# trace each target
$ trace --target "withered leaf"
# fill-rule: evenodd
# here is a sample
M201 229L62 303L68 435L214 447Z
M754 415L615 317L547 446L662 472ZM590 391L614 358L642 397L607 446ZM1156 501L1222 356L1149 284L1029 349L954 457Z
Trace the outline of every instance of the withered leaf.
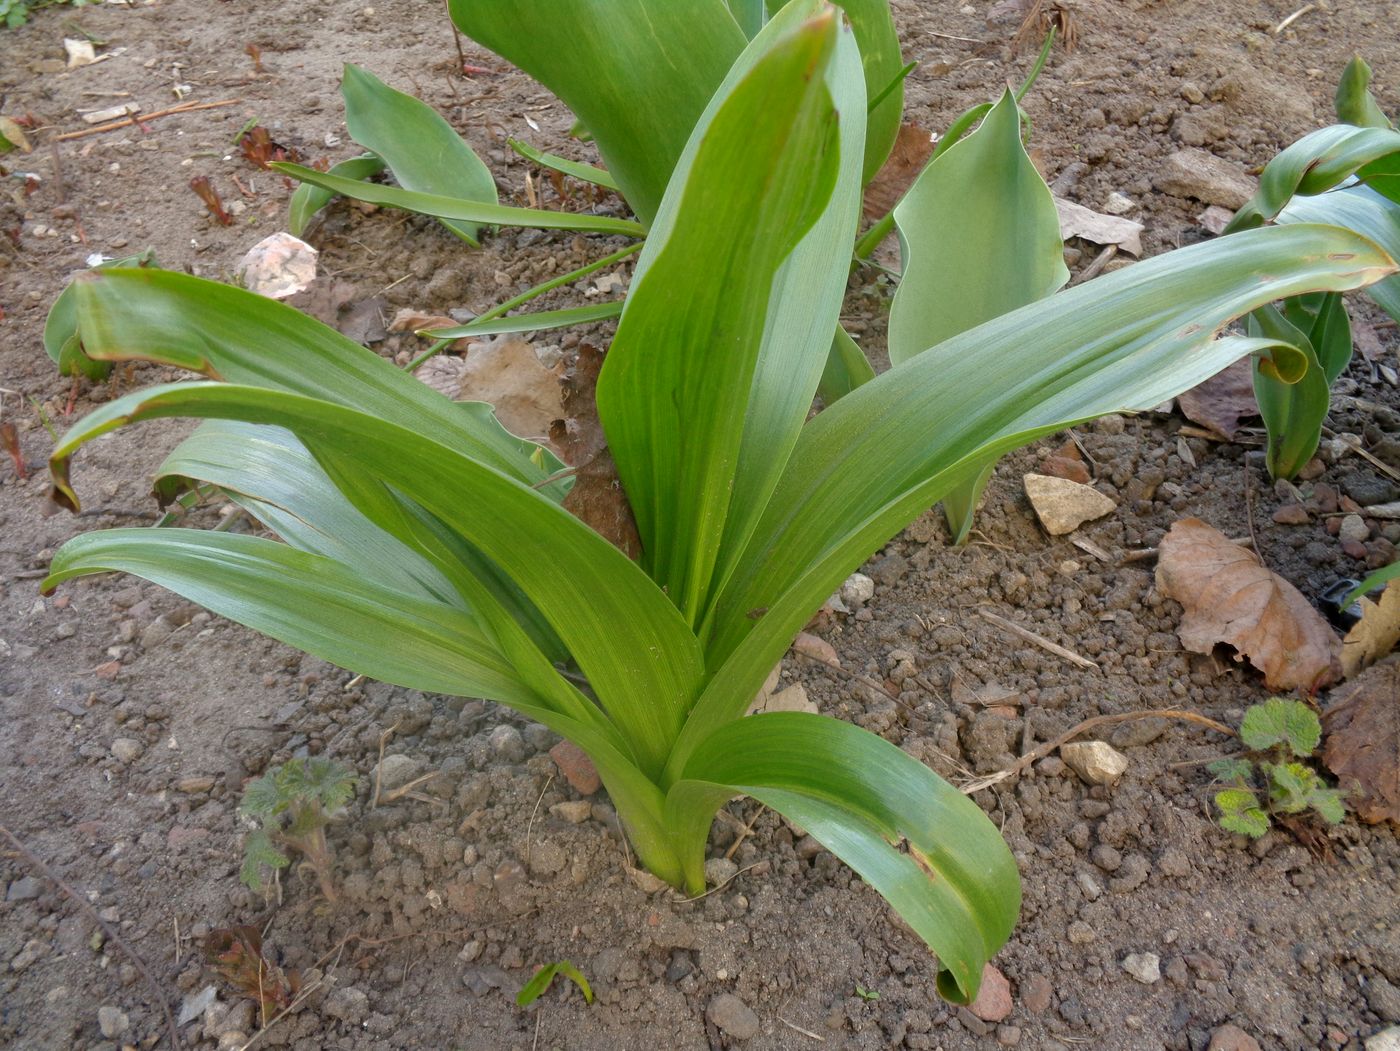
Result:
M1400 825L1400 657L1392 657L1364 671L1339 691L1322 718L1325 735L1323 761L1350 794L1348 800L1361 820L1371 823L1389 821Z
M1181 604L1184 610L1177 634L1186 650L1209 655L1218 644L1230 645L1263 674L1270 689L1316 691L1340 678L1340 643L1326 621L1292 585L1263 566L1254 553L1230 541L1224 534L1196 518L1175 522L1159 547L1156 587Z
M564 378L561 397L565 418L554 420L549 429L550 442L559 456L575 470L574 483L563 504L565 508L634 560L641 554L641 541L630 506L621 485L615 464L606 446L606 437L596 411L596 383L605 355L595 347L584 343L580 348L575 362Z
M494 406L498 419L512 433L525 438L541 438L548 434L552 421L558 417L561 405L559 381L556 373L541 363L532 344L515 336L502 336L488 342L472 344L466 356L458 398L486 402Z
M901 126L894 146L884 165L865 190L863 209L865 217L870 220L880 220L894 207L923 169L934 149L934 143L928 130L906 122Z
M1210 379L1179 396L1178 403L1184 416L1226 439L1232 441L1243 419L1260 415L1253 390L1252 363L1248 358L1237 361Z
M1400 641L1400 580L1394 580L1386 587L1378 603L1364 597L1358 600L1362 613L1361 618L1348 632L1343 641L1341 656L1343 672L1347 679L1353 678L1363 669L1388 655Z

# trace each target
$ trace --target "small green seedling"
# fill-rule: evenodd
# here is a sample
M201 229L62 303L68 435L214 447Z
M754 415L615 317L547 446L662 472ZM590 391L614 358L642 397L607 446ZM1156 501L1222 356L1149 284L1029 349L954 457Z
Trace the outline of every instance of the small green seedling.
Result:
M547 991L556 976L561 974L573 982L583 993L586 1003L592 1004L594 997L590 984L584 975L568 961L558 961L541 967L521 989L516 998L517 1005L523 1007L532 1003Z
M876 990L868 989L858 984L855 987L856 994L862 999L868 1001L878 1001L882 995Z
M239 877L257 892L265 892L264 868L279 870L291 864L285 848L299 852L314 872L324 898L333 902L337 896L331 874L333 858L324 830L354 795L355 776L351 770L331 759L294 759L262 776L246 788L240 812L260 826L246 838L243 864Z
M95 0L0 0L0 24L11 29L26 23L31 13L42 7L65 3L79 8Z
M1262 756L1254 760L1235 756L1213 761L1208 767L1219 780L1233 784L1217 792L1214 799L1221 815L1219 821L1223 829L1257 839L1269 831L1272 815L1298 815L1310 810L1329 824L1339 824L1345 817L1341 791L1326 788L1318 773L1305 763L1321 742L1321 727L1317 716L1305 703L1275 697L1263 704L1252 706L1246 713L1239 734L1247 749Z

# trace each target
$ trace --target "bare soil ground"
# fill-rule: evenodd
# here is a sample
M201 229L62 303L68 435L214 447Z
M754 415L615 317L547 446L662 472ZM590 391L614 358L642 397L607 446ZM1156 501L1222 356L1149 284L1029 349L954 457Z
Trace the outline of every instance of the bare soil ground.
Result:
M1132 764L1116 788L1088 787L1053 759L979 796L1016 851L1026 885L1023 920L996 964L1011 982L1012 1010L995 1024L937 999L931 957L853 873L750 802L732 804L712 836L715 857L732 851L739 876L699 902L635 886L605 797L575 825L551 808L577 797L546 753L555 738L495 706L363 683L128 578L86 581L41 599L36 582L56 546L84 529L150 521L149 477L181 428L150 425L91 446L76 477L90 509L78 520L48 508L43 463L52 443L35 405L58 427L121 390L168 377L153 369L74 389L55 374L39 343L46 307L88 256L154 248L161 265L226 279L250 244L283 226L289 187L239 157L234 134L254 117L309 161L352 156L336 86L342 61L353 61L439 107L489 162L505 197L524 201L527 165L505 149L505 135L584 158L565 109L525 77L469 45L466 60L487 71L462 77L441 6L150 0L132 7L46 8L24 29L0 32L0 113L34 116L38 150L16 159L0 202L0 376L32 476L0 468L0 820L95 905L143 959L174 1009L215 985L218 999L180 1029L186 1048L243 1047L258 1027L203 963L196 942L211 928L251 922L316 991L253 1045L302 1049L947 1048L1203 1050L1231 1022L1267 1048L1351 1049L1400 1018L1400 855L1393 832L1349 823L1327 834L1326 859L1279 832L1249 846L1211 823L1206 762L1231 747L1223 738L1180 722L1136 721L1111 734ZM850 670L889 683L900 702L792 657L782 671L823 709L878 731L950 776L991 771L1088 716L1177 706L1232 724L1267 693L1247 667L1183 653L1175 633L1179 609L1155 590L1150 562L1125 560L1187 514L1256 542L1267 563L1311 595L1366 566L1344 554L1320 515L1299 526L1270 521L1280 502L1252 446L1181 438L1179 415L1105 419L1079 436L1119 512L1079 532L1111 556L1104 562L1037 527L1018 480L1053 443L1002 464L971 547L951 550L929 514L873 560L874 601L823 629ZM1095 209L1126 194L1153 253L1205 236L1195 219L1205 205L1153 189L1163 158L1187 144L1246 169L1330 118L1332 85L1353 51L1373 60L1383 106L1400 111L1393 5L1381 0L1313 4L1279 33L1296 2L1078 2L1078 49L1057 53L1028 103L1041 162L1061 193ZM338 203L312 233L331 292L307 304L402 361L418 342L375 329L399 307L477 311L611 247L567 235L505 234L470 252L429 220ZM156 996L121 949L13 850L0 855L0 1044L25 1049L156 1047L166 1038ZM239 790L267 765L306 753L336 756L361 775L349 818L332 832L342 899L330 907L296 874L270 907L239 884ZM1011 53L1014 21L987 21L988 6L894 2L914 72L909 117L933 129L1025 73L1032 55ZM1360 357L1338 387L1331 427L1360 435L1380 460L1400 468L1400 396ZM149 112L175 103L177 89L193 101L236 103L60 143L52 136L84 128L78 112L134 100ZM1302 486L1315 505L1345 494L1365 505L1400 495L1383 472L1351 456ZM419 797L370 806L380 745L437 775ZM569 958L593 980L597 1004L559 986L526 1011L512 997L535 965ZM856 331L879 347L886 286L867 278L847 304ZM1098 663L1083 669L1003 634L980 610L1013 619ZM234 227L213 224L187 185L198 174L243 208ZM757 1013L756 1033L741 1040L706 1015L725 992ZM64 72L62 39L93 35L107 61ZM1144 984L1122 967L1129 953L1158 955L1161 979ZM1006 687L1014 711L985 711L970 699L987 682ZM1396 536L1376 527L1367 558L1393 559ZM1379 328L1386 362L1395 364L1396 332ZM579 301L567 288L542 307Z

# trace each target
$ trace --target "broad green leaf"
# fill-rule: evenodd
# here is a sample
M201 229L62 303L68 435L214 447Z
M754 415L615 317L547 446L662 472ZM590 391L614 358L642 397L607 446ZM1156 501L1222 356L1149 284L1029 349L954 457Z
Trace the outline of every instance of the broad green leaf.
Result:
M210 419L203 423L170 454L158 470L154 486L163 504L169 503L189 483L208 483L217 486L292 547L358 567L367 580L417 598L456 604L461 602L450 584L428 561L366 518L333 484L308 450L286 429Z
M754 41L763 56L733 88L700 136L692 161L679 170L662 208L664 214L639 263L625 311L598 382L597 407L642 537L646 568L691 624L698 623L719 551L744 435L747 395L753 386L775 272L825 210L838 174L837 122L823 74L839 39L835 18L829 15L809 20L784 36L777 20Z
M442 197L459 198L494 205L499 201L493 176L469 144L437 112L417 98L392 89L362 67L346 63L341 86L345 102L347 131L353 140L384 160L404 190ZM480 224L444 218L443 225L473 246L478 244Z
M903 275L892 303L889 326L889 356L896 366L971 328L1055 293L1070 277L1063 261L1063 243L1052 195L1026 153L1021 137L1019 108L1009 90L977 129L927 167L894 210L904 260Z
M1361 58L1355 55L1349 62L1342 75L1335 97L1335 109L1340 122L1356 126L1393 129L1394 125L1381 110L1369 88L1372 77L1371 67Z
M1248 781L1253 775L1253 765L1249 760L1238 757L1229 757L1221 759L1214 760L1207 764L1208 770L1220 780L1236 782L1242 784Z
M302 182L293 193L289 206L288 231L296 237L301 237L314 216L334 199L335 194L327 189ZM337 163L328 170L329 175L363 182L383 171L386 165L383 159L373 154L367 154Z
M517 995L516 1002L518 1006L526 1006L532 1003L547 991L556 976L561 974L572 982L579 988L588 1004L592 1004L594 997L590 984L581 971L568 961L558 961L540 968L534 975L521 989Z
M537 165L607 189L618 190L616 180L604 169L584 163L571 160L541 151L518 139L510 138L506 142L516 153Z
M1306 333L1298 329L1270 304L1252 313L1247 326L1252 336L1287 340L1303 350L1309 360L1305 376L1296 382L1285 382L1267 372L1257 360L1254 369L1254 392L1268 435L1266 463L1272 477L1291 479L1303 468L1317 450L1323 425L1330 405L1330 393L1327 378Z
M161 270L112 270L85 274L74 284L85 354L102 361L152 360L234 383L250 384L327 399L418 431L430 433L441 443L532 485L543 483L563 466L556 458L505 430L485 403L452 402L366 348L291 307L227 285ZM552 484L542 487L558 500L568 489Z
M618 317L623 312L624 302L619 300L570 308L474 321L448 328L424 330L421 334L437 339L458 339L467 337L549 330L591 323Z
M1400 150L1400 132L1385 128L1364 128L1347 125L1333 125L1310 133L1288 147L1267 164L1261 175L1257 192L1236 215L1226 229L1226 233L1252 228L1274 219L1296 195L1313 196L1335 188L1367 166Z
M359 567L255 537L186 529L114 529L84 533L65 544L56 555L43 586L46 591L75 576L114 571L134 574L168 589L219 614L339 666L390 683L431 692L493 698L506 703L529 703L534 700L473 617L456 607L393 590L368 579Z
M936 355L921 355L852 392L808 424L719 605L715 634L707 641L707 663L714 677L688 722L686 738L697 743L714 725L743 712L737 698L750 697L807 619L849 572L986 460L1070 424L1115 410L1145 410L1197 384L1246 353L1274 353L1282 374L1301 372L1301 352L1249 340L1213 338L1229 321L1276 299L1309 291L1360 288L1395 271L1395 263L1369 241L1339 228L1297 224L1239 234L1144 261L967 331Z
M1306 757L1316 749L1321 740L1321 727L1317 715L1303 702L1279 698L1273 698L1261 704L1252 706L1247 710L1241 726L1241 739L1247 748L1257 751L1265 750L1278 745L1285 745L1295 756Z
M755 715L726 725L697 747L667 798L667 812L680 828L707 829L715 809L736 791L751 795L802 826L872 885L939 956L939 992L960 1003L975 998L985 963L1007 940L1020 908L1018 868L996 827L972 801L900 749L869 732L828 717L799 713Z
M864 352L843 327L838 326L831 348L818 385L818 393L825 405L832 405L841 397L874 378L875 372Z
M862 170L862 183L870 182L887 160L897 137L904 109L904 80L907 74L889 0L833 0L845 13L850 22L861 55L867 98L878 101L869 112ZM793 0L767 0L769 11L776 11Z
M1323 373L1329 386L1344 372L1352 358L1353 344L1349 317L1339 293L1313 293L1291 298L1284 303L1284 316L1296 327L1305 332L1316 354Z
M764 0L726 0L734 18L748 39L753 39L763 27L767 16Z
M1221 813L1220 824L1223 829L1256 839L1261 837L1268 831L1270 824L1269 817L1260 806L1254 793L1247 789L1227 789L1216 793L1215 802Z
M1266 764L1270 783L1269 795L1271 807L1284 813L1300 813L1308 808L1312 792L1322 787L1315 772L1300 763L1290 762L1277 764Z
M1281 224L1296 222L1328 223L1348 228L1372 240L1394 258L1400 258L1400 206L1365 186L1352 186L1309 197L1303 196L1293 198L1274 220ZM1367 294L1393 318L1400 322L1400 274L1373 284L1366 290Z
M648 225L658 209L674 167L700 115L746 41L725 0L574 0L562 5L556 0L449 0L452 19L468 37L506 59L549 89L569 107L595 139L604 163L638 217Z
M1326 822L1333 825L1340 824L1345 818L1344 794L1340 791L1317 788L1310 792L1309 803L1312 809Z
M634 221L593 214L520 208L418 192L345 178L286 162L274 162L270 167L299 181L322 187L337 194L366 202L446 219L461 220L478 225L492 225L580 231L643 237L645 229Z
M983 119L980 127L931 161L893 211L904 259L903 276L893 300L889 324L889 356L895 367L975 326L1053 294L1068 281L1059 222L1052 195L1025 150L1021 130L1021 111L1009 89ZM994 468L995 461L986 463L974 478L945 496L944 507L956 544L966 542L976 507Z
M1358 587L1349 594L1339 603L1339 607L1344 608L1364 596L1368 595L1371 591L1400 577L1400 560L1376 571L1365 578Z
M78 505L68 479L70 457L81 444L124 424L165 417L222 418L284 427L296 435L324 465L334 461L354 463L354 478L334 477L338 485L375 478L440 521L453 523L462 537L517 583L572 653L622 733L626 735L644 772L656 775L699 683L702 665L696 640L667 599L631 560L563 509L523 483L405 427L333 403L286 392L221 383L191 383L154 387L106 404L75 426L57 447L50 462L57 500L73 509ZM379 525L400 536L393 522L370 516ZM364 511L356 493L346 493Z
M110 363L94 360L85 354L78 336L78 325L76 294L71 281L56 298L47 315L43 335L46 352L59 367L60 374L66 376L83 375L92 380L104 379L112 367ZM140 254L99 264L98 269L144 268L156 266L153 250L148 249Z

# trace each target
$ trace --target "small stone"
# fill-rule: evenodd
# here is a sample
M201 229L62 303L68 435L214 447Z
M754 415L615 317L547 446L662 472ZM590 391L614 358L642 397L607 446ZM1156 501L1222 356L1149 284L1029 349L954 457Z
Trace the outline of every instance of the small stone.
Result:
M1059 752L1063 761L1089 784L1108 785L1117 781L1129 767L1128 758L1104 741L1085 742L1071 742L1061 746Z
M111 745L111 753L118 761L128 765L136 760L143 754L145 746L143 742L130 738L116 738Z
M1220 1027L1213 1032L1208 1046L1208 1051L1261 1051L1261 1045L1241 1028L1233 1024L1227 1024Z
M1027 1010L1035 1014L1041 1014L1050 1007L1053 994L1053 988L1049 980L1045 975L1036 973L1029 976L1023 984L1021 991L1022 1000Z
M1108 214L1121 216L1133 211L1137 207L1134 201L1121 192L1113 191L1107 197L1102 210Z
M552 877L562 871L568 865L568 858L561 846L551 841L547 840L534 844L530 852L529 861L530 871L537 876Z
M1028 473L1022 477L1026 492L1043 528L1052 535L1063 535L1071 532L1084 523L1107 515L1116 509L1114 501L1090 486L1067 479L1040 474Z
M206 986L198 992L186 997L182 1003L177 1019L177 1025L184 1026L205 1014L217 998L217 987L211 984Z
M1077 919L1069 924L1066 935L1067 939L1071 944L1078 945L1088 944L1096 940L1097 934L1090 925Z
M726 883L739 873L738 865L730 859L721 856L706 860L704 867L705 878L708 885L717 887Z
M1400 1051L1400 1026L1392 1026L1384 1030L1380 1031L1365 1039L1364 1044L1365 1051Z
M572 824L581 824L589 818L592 805L588 800L568 800L550 806L550 813Z
M377 767L376 774L378 788L382 792L393 791L410 783L422 774L427 765L424 760L398 754L392 754L384 757Z
M755 1012L736 996L730 993L722 993L710 1001L707 1010L707 1018L725 1034L737 1040L747 1040L757 1035L761 1028L759 1019Z
M1338 534L1340 540L1344 543L1351 541L1361 543L1369 539L1370 529L1359 515L1349 514L1342 518Z
M829 642L811 633L803 632L797 635L792 647L794 651L815 659L832 666L840 667L840 661L835 649Z
M1358 541L1348 539L1342 541L1340 546L1342 550L1348 557L1359 560L1364 560L1368 557L1368 552L1364 544Z
M842 585L839 592L842 601L851 611L862 607L873 598L875 591L874 581L863 573L853 573Z
M645 870L637 868L627 868L627 874L633 885L647 894L654 894L664 890L669 886L665 881Z
M795 683L776 693L762 695L750 706L749 713L798 712L818 714L818 707L809 697L805 688L801 683Z
M101 1034L108 1039L117 1039L125 1033L129 1026L129 1017L118 1008L110 1005L104 1005L98 1009L98 1023Z
M1176 847L1167 847L1157 859L1157 868L1163 875L1176 878L1188 876L1192 870L1191 862L1183 850Z
M8 887L5 900L11 902L25 901L37 899L41 894L43 885L40 880L32 876L26 876L12 882Z
M1273 513L1272 519L1276 524L1291 525L1302 525L1312 521L1306 509L1301 504L1292 503L1281 506Z
M550 749L549 754L571 786L582 795L591 795L601 787L601 780L592 761L579 746L566 740L560 742Z
M1197 148L1185 148L1170 155L1161 163L1154 181L1156 188L1172 196L1197 199L1205 203L1233 209L1241 208L1255 192L1257 181L1249 176L1238 166Z
M1115 872L1122 864L1122 855L1117 849L1107 844L1100 843L1093 848L1090 857L1094 864L1104 871Z
M321 1010L325 1015L340 1020L348 1026L359 1026L369 1014L369 1000L367 994L353 985L334 989L326 997Z
M1134 953L1128 955L1122 962L1122 967L1131 977L1144 984L1153 984L1161 980L1160 959L1155 953Z
M1014 1047L1019 1046L1023 1032L1019 1026L1011 1025L1002 1025L997 1027L996 1038L1001 1047Z
M1325 465L1319 457L1312 457L1303 467L1298 474L1299 479L1305 481L1313 481L1320 477L1324 474L1326 469Z
M157 646L167 638L176 630L177 626L171 618L163 614L154 619L142 632L140 636L140 643L143 648L148 650Z
M66 622L58 625L55 630L55 637L60 640L65 640L73 638L77 632L76 625L70 622Z
M989 963L984 965L981 985L976 999L967 1007L979 1019L986 1022L1000 1022L1011 1013L1013 1006L1009 982L999 969Z
M216 780L209 776L195 776L180 779L175 782L176 791L186 794L205 794L212 790Z
M217 1051L239 1051L248 1041L247 1035L237 1030L231 1030L220 1035L218 1039Z
M526 751L522 736L516 727L507 724L495 727L491 732L488 739L494 753L505 762L516 763L523 761Z
M1215 205L1210 205L1197 217L1197 221L1203 229L1212 234L1218 236L1222 234L1233 217L1235 211Z
M1195 84L1191 82L1185 82L1181 87L1180 92L1181 96L1188 102L1194 104L1200 104L1205 98L1204 94L1200 88Z

